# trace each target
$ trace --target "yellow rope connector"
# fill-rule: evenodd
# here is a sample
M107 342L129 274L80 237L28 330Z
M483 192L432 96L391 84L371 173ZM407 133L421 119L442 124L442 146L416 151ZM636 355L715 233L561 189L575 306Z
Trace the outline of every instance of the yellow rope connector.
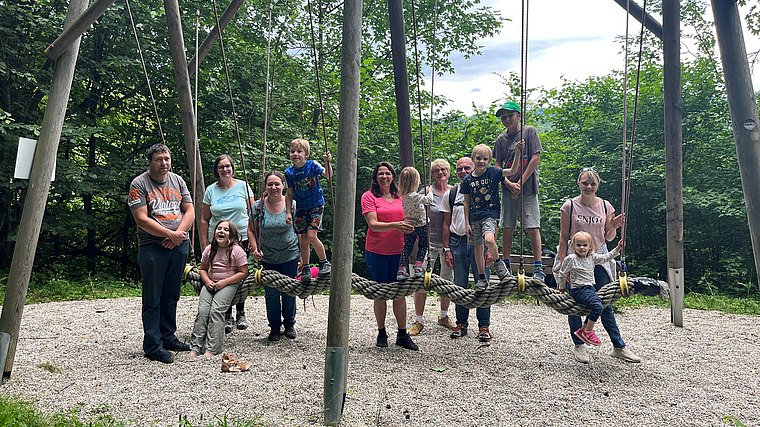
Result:
M263 283L261 278L262 270L263 272L263 267L259 267L255 272L254 275L254 279L257 286L261 286Z
M423 285L425 290L429 290L432 277L432 272L429 270L427 270L424 275Z
M526 284L525 272L523 268L519 268L517 277L518 291L522 293L524 293L525 292Z
M621 272L623 273L619 273L618 280L619 280L619 284L622 296L626 297L630 295L630 291L628 286L627 277L627 273Z
M192 265L188 263L185 267L183 273L183 280L186 280L187 278L188 273L193 269L193 265Z

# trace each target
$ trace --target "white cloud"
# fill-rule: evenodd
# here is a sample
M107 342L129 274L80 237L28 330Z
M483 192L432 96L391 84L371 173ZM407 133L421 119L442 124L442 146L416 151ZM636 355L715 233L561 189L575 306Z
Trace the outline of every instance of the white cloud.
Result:
M557 87L563 77L572 80L583 80L591 76L607 75L613 70L622 70L624 59L618 39L625 34L626 11L611 0L585 0L581 3L564 0L532 0L529 5L527 83L528 87ZM500 35L482 41L484 55L466 60L457 55L451 58L458 74L437 77L435 81L435 93L451 99L448 109L457 109L470 114L472 102L479 107L488 107L491 103L503 100L505 89L496 73L506 75L512 72L519 73L520 64L521 0L486 0L482 4L492 6L512 22L505 22ZM745 32L745 42L748 51L760 50L760 38ZM632 18L629 22L629 35L637 34L641 25ZM756 69L752 76L755 90L760 89L760 69ZM682 55L686 55L686 49L682 47Z

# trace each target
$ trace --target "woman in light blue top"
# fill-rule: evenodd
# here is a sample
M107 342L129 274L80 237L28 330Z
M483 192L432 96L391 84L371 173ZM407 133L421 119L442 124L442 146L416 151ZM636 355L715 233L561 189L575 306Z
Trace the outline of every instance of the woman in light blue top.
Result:
M255 258L260 261L264 268L274 270L293 278L297 276L300 253L297 236L292 223L287 221L286 208L284 193L286 186L284 174L276 171L271 171L264 177L266 196L254 204L253 213L254 237L251 241L252 253ZM291 340L296 338L295 324L296 306L296 301L295 297L282 292L277 289L265 286L265 300L269 324L271 331L268 337L268 341L278 341L283 333L280 326L284 326L284 335Z
M248 254L253 234L249 224L249 207L255 201L253 193L245 181L235 179L233 159L227 154L222 154L214 160L213 175L219 180L211 185L205 190L202 206L202 215L200 225L200 238L201 248L205 248L208 244L217 225L220 221L224 220L233 222L242 236L242 241L239 243ZM248 325L245 315L244 300L236 303L236 321L233 322L231 306L227 309L225 323L225 333L231 333L234 322L239 330L247 329Z

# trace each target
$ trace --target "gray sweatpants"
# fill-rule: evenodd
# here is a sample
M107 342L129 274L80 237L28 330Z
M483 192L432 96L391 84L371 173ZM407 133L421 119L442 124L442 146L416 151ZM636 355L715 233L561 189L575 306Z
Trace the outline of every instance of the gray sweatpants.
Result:
M224 330L225 316L225 312L230 305L237 291L239 284L231 284L212 294L204 287L201 289L198 309L190 342L191 350L198 354L210 352L216 355L222 353L225 336Z

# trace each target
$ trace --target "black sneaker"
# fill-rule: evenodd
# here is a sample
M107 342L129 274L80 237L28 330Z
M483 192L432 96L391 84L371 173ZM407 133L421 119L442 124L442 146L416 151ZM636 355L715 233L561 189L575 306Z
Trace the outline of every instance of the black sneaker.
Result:
M176 338L172 340L167 342L163 342L163 349L170 351L190 351L190 346Z
M388 347L388 336L385 330L384 329L379 331L377 337L376 342L376 346L381 348Z
M166 364L170 364L174 362L174 355L170 352L163 349L160 349L151 353L145 353L145 357L153 361L158 361Z
M285 326L284 333L285 337L289 339L295 339L297 335L296 336L296 331L293 325L289 325L291 326Z
M457 324L450 334L450 338L455 339L457 339L463 337L467 335L467 327L461 324Z
M280 330L279 328L275 329L272 329L267 339L272 342L279 341L281 337Z
M418 351L419 347L414 343L410 335L405 334L403 335L398 335L396 339L396 345L400 346L406 349L414 351Z

